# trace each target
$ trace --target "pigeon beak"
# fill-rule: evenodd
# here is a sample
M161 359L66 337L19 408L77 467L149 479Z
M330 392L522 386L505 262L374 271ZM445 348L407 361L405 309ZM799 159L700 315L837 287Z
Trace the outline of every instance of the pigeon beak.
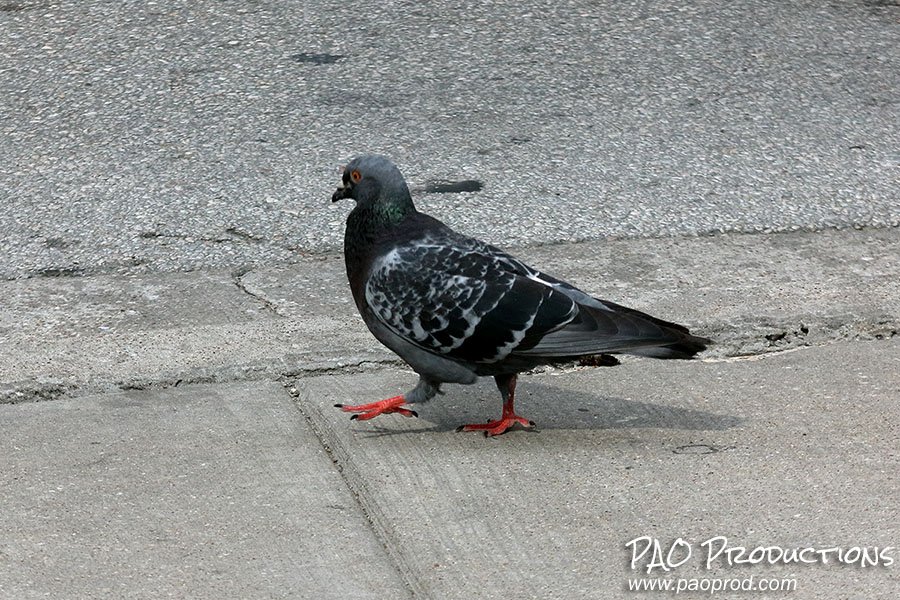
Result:
M351 186L341 184L337 189L332 196L332 202L336 202L339 200L344 199L350 197L351 190Z

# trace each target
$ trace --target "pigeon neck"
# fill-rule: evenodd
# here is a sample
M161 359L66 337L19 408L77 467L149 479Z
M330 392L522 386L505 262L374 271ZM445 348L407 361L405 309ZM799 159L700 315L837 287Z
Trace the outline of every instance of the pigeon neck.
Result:
M393 231L408 217L417 212L410 198L403 200L393 199L387 200L380 198L373 202L358 203L347 219L347 234L345 238L345 248L348 258L352 256L359 258L367 255L373 248L378 246L391 237Z
M357 223L360 229L375 232L390 228L398 224L415 211L411 198L380 196L372 202L360 202L352 212L357 214Z
M373 215L374 219L388 226L396 225L415 210L410 198L406 199L395 199L381 200L373 206Z

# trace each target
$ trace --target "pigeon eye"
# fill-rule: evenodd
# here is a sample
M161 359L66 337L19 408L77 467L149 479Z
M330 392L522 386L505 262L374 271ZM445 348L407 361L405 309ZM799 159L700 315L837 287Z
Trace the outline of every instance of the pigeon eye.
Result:
M350 175L352 181L357 182L361 179L361 174L357 171L352 171Z

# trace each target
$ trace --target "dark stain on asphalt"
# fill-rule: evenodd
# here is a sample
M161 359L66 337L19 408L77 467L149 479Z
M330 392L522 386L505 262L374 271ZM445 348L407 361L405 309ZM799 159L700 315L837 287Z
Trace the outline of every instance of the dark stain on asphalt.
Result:
M428 183L425 190L428 193L451 193L476 192L483 189L483 184L477 180L463 180L454 182L448 181L433 181Z
M291 55L291 58L297 62L318 65L333 64L342 60L345 56L323 53L314 53L304 52Z

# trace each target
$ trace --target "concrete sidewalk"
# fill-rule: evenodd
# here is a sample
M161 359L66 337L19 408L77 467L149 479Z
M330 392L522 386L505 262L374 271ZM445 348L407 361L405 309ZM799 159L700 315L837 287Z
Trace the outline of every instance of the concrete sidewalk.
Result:
M362 511L317 439L280 384L259 383L188 387L155 392L124 392L52 402L0 406L0 453L4 460L0 518L0 594L3 599L50 598L402 598L409 594L374 536Z
M670 581L778 578L796 581L795 598L892 598L900 582L900 550L885 551L895 564L863 567L843 564L729 565L719 558L706 570L700 543L724 535L730 546L822 549L900 546L897 481L900 416L899 233L897 229L627 241L534 248L522 257L597 294L690 324L719 342L705 360L689 362L629 359L616 368L549 369L521 377L517 407L540 425L540 433L513 432L495 439L453 432L455 426L499 415L499 397L489 380L472 387L453 386L419 411L419 420L387 415L366 423L352 422L332 404L375 400L407 390L415 378L369 336L352 309L339 257L323 256L288 265L237 273L203 272L140 277L48 278L0 282L5 301L0 311L0 457L0 598L349 598L621 598L644 570L629 568L628 540L649 535L666 548L679 536L693 545L694 556L679 568L649 574ZM755 598L784 598L786 593L756 593Z
M894 566L861 567L839 564L729 565L718 559L707 571L699 549L704 540L725 535L730 546L800 548L883 548L897 544L900 528L898 453L900 445L900 343L893 341L845 342L751 359L682 363L631 360L621 366L523 377L519 385L520 411L540 424L540 433L514 432L495 439L454 432L455 425L496 415L500 405L492 384L455 388L420 410L419 420L390 415L368 423L352 423L332 403L380 398L406 388L414 377L398 369L358 375L309 377L297 380L297 412L283 387L269 383L181 386L160 391L133 391L49 402L0 406L0 450L5 462L0 510L0 598L405 598L410 596L430 598L622 598L630 580L645 574L629 568L628 540L650 535L667 545L680 536L695 546L696 558L669 573L653 572L650 577L797 580L790 598L892 598L900 584L900 550L891 550Z
M341 374L398 360L372 338L355 311L339 254L309 257L292 264L248 270L72 278L38 278L0 282L0 404L126 389L142 389L176 384L279 378L328 372ZM524 249L515 253L535 266L574 283L593 294L685 324L716 340L707 357L753 354L839 340L890 338L900 329L900 228L876 230L624 240Z
M521 378L518 388L518 413L536 421L541 433L518 432L494 439L454 432L457 425L499 417L500 398L490 380L474 388L449 387L446 395L419 410L419 420L396 416L367 423L351 423L332 404L387 397L407 388L414 378L404 373L308 378L300 382L300 406L330 449L398 566L415 592L429 598L622 598L629 578L645 574L629 570L628 540L649 535L668 545L679 536L695 544L696 559L665 575L671 578L797 578L795 598L894 597L900 584L900 549L893 551L894 567L856 568L841 565L731 566L716 563L707 571L699 557L699 543L715 536L727 536L730 546L804 548L897 546L900 535L900 479L900 341L840 343L752 360L689 363L630 361L622 366Z

